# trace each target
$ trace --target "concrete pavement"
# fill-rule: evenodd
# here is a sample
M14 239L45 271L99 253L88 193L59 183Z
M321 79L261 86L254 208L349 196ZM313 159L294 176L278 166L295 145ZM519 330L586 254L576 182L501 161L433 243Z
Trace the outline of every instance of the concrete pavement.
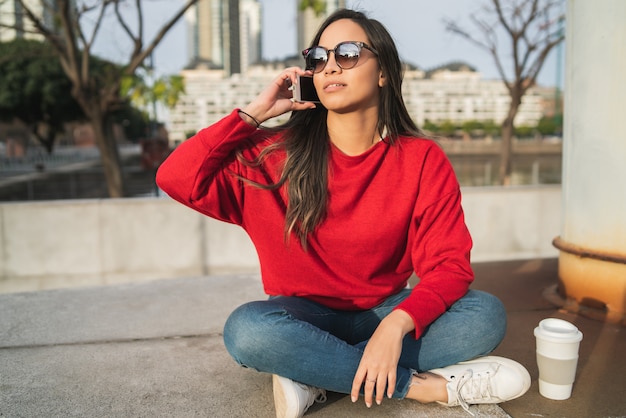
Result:
M0 295L0 417L155 417L274 417L270 376L238 367L225 352L221 336L223 323L230 311L243 302L264 297L258 275L221 275L96 287L78 288ZM477 279L472 287L492 292L502 299L508 311L509 327L504 341L494 354L516 359L527 367L533 380L530 391L524 397L499 405L471 406L476 416L493 417L547 416L552 417L609 417L626 416L626 357L626 336L624 328L562 312L542 295L556 283L556 259L535 260L475 264ZM533 331L540 319L550 315L573 321L584 334L577 377L572 398L565 401L549 401L538 394ZM326 404L313 406L307 417L457 417L468 416L462 409L392 400L368 409L360 402L354 406L346 396L331 393Z

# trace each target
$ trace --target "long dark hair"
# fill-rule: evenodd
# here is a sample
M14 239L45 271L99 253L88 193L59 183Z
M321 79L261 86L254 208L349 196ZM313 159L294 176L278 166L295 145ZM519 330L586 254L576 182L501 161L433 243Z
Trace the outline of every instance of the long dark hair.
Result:
M325 218L328 195L328 165L329 141L327 127L327 110L319 105L314 109L303 111L294 111L287 122L278 128L282 133L282 140L265 149L259 158L278 148L285 150L287 155L281 178L276 184L263 187L276 188L286 184L288 197L285 228L286 238L294 231L305 249L307 237ZM377 130L381 136L386 128L386 141L393 145L399 135L414 136L422 135L409 115L404 103L401 89L403 74L402 66L396 46L390 34L380 22L369 18L361 12L347 9L339 9L326 19L311 42L311 46L317 45L325 29L337 20L348 19L360 25L366 33L370 46L378 52L378 61L386 81L381 89Z

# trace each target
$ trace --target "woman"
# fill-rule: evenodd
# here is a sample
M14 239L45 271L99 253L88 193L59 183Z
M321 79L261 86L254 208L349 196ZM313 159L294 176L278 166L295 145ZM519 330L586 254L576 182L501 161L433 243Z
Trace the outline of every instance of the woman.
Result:
M462 213L460 188L446 156L434 142L423 138L408 114L401 95L402 72L398 52L387 30L379 23L354 10L339 10L328 18L304 54L307 70L287 68L253 101L182 144L161 166L157 179L161 188L176 200L209 216L244 227L259 254L263 284L270 299L248 303L233 311L225 325L224 340L229 353L240 365L273 374L274 399L278 417L301 417L314 401L324 401L326 390L350 394L354 403L361 393L367 406L381 403L384 396L461 406L469 411L468 404L498 403L524 395L531 383L527 370L514 361L498 357L483 357L499 344L505 333L505 310L495 296L467 289L474 278L470 263L471 239ZM298 81L296 75L312 75L321 104L294 102L290 86ZM279 128L267 130L260 123L292 110L290 120ZM413 289L406 288L412 272L421 279Z

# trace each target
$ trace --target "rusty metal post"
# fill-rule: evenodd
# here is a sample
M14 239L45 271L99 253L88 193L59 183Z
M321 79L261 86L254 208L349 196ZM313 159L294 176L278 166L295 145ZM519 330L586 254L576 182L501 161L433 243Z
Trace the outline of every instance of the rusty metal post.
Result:
M563 191L561 236L554 240L554 245L560 250L559 263L559 292L566 300L566 309L624 324L626 316L626 59L626 0L605 0L598 2L583 0L568 0L567 8L563 166Z

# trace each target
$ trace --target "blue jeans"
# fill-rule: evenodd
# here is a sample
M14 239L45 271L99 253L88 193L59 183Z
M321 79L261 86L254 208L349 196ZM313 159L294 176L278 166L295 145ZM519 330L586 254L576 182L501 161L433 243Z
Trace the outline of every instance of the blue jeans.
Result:
M226 321L224 332L224 342L229 353L240 365L264 372L280 375L302 383L335 392L348 394L366 344L382 319L410 294L409 288L389 298L373 309L361 311L349 311L335 310L301 297L273 297L268 300L246 303L235 310ZM412 332L404 338L402 352L397 371L397 381L393 398L404 398L407 393L413 371L423 371L446 366L488 354L500 343L504 336L506 325L506 315L503 305L496 297L481 291L471 290L428 327L420 338L416 340Z

